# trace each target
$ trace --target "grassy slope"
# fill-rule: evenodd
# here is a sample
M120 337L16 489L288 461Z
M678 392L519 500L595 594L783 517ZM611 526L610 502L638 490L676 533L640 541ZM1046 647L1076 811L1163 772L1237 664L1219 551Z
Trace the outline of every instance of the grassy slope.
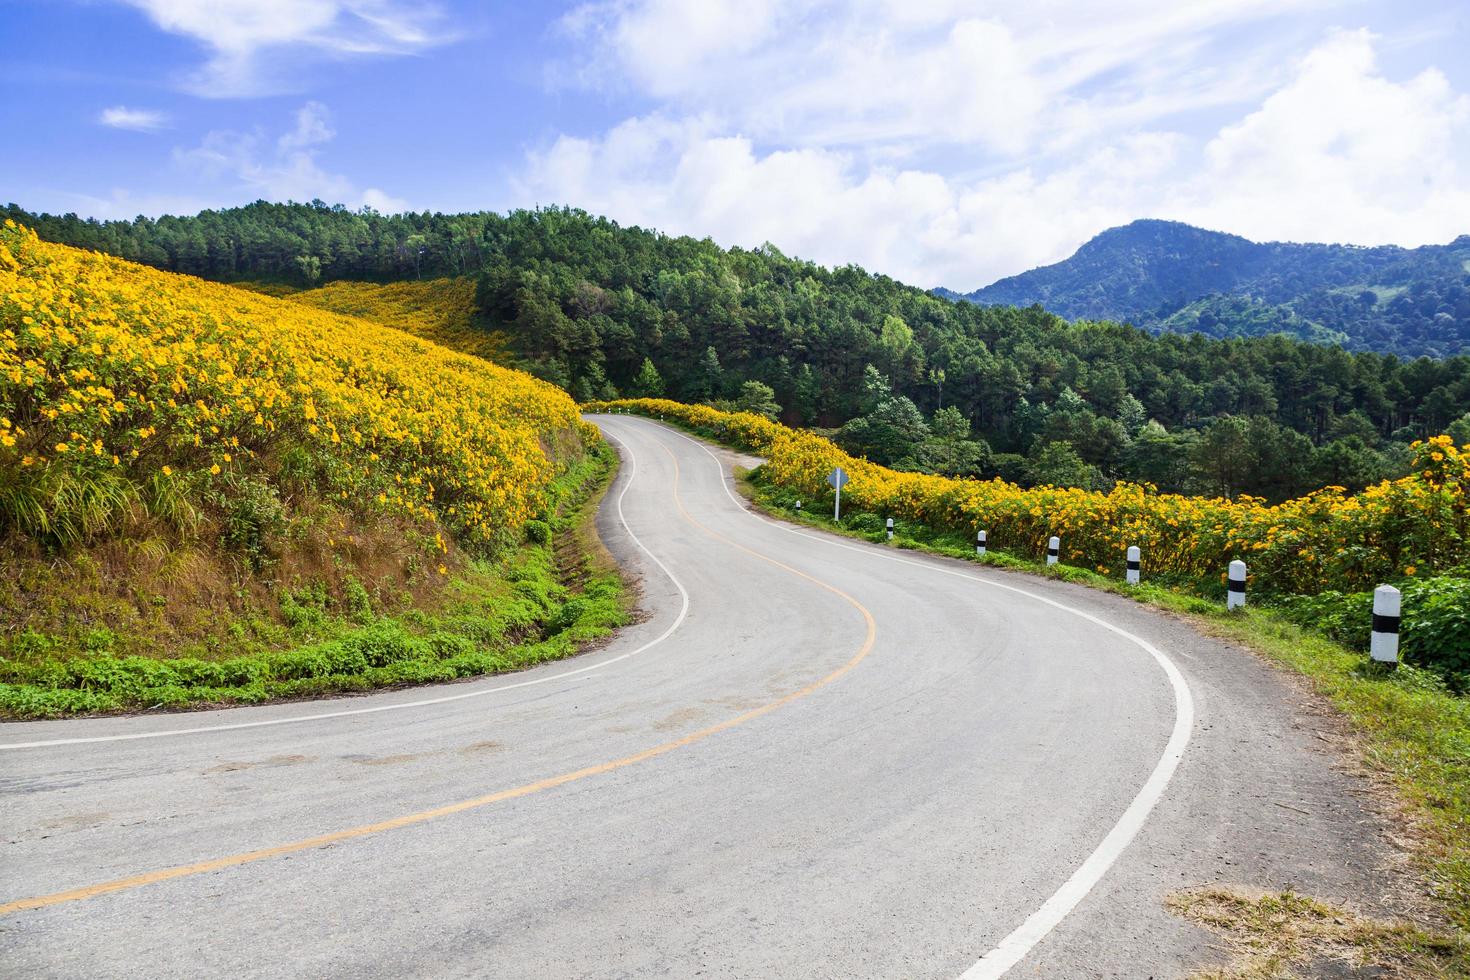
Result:
M114 656L108 643L84 656L56 655L46 634L33 632L0 666L0 716L34 718L83 713L238 704L460 678L518 669L570 655L628 620L628 594L614 565L588 548L596 506L615 469L615 455L600 446L557 481L558 508L548 534L493 559L469 560L430 601L387 611L365 592L339 598L318 587L298 590L283 600L282 648L260 641L255 650L221 658Z

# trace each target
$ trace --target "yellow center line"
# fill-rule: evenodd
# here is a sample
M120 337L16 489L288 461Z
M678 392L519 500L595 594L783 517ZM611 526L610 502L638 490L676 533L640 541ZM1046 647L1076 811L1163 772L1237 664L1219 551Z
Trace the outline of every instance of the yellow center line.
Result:
M63 904L136 888L178 878L202 874L403 828L551 789L580 780L626 768L699 742L758 718L802 698L842 677L870 654L876 640L876 625L872 614L854 598L830 584L733 541L695 520L685 508L678 492L680 468L670 449L659 443L674 464L673 496L677 507L684 519L709 535L837 595L858 610L866 623L866 636L858 652L851 659L827 675L776 700L716 724L628 756L528 783L520 786L426 810L261 849L158 870L55 893L10 901L0 906L0 915Z

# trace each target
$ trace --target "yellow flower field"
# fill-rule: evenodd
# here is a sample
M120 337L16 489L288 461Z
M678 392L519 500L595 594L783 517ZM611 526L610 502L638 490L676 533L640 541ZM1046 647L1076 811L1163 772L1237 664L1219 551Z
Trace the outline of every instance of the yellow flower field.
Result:
M198 493L235 476L276 472L286 465L310 465L316 490L356 505L381 507L440 523L468 542L484 544L520 526L543 507L558 451L575 453L596 431L579 422L576 406L559 388L375 323L38 240L31 231L9 222L0 231L0 524L12 522L32 533L53 531L60 507L80 508L86 534L114 525L116 517L176 488ZM444 302L462 305L463 282Z
M1045 487L1026 490L999 480L982 481L898 472L850 456L826 439L746 413L731 413L659 399L636 399L586 405L588 412L618 408L675 419L746 447L767 458L770 480L811 501L832 498L824 479L836 465L846 469L852 480L842 493L846 506L972 536L976 530L987 529L991 547L1040 558L1050 535L1060 535L1063 561L1088 568L1121 569L1127 546L1140 546L1145 570L1202 578L1221 575L1233 558L1246 560L1254 586L1282 592L1312 594L1327 589L1358 590L1407 575L1428 574L1470 563L1470 446L1457 448L1446 435L1417 444L1413 474L1350 495L1335 486L1270 507L1257 498L1203 498L1158 493L1149 487L1121 484L1109 493Z
M317 288L288 294L289 300L326 310L360 317L401 330L453 350L490 360L499 360L503 356L506 337L471 325L475 310L475 282L471 276L384 284L348 281L338 281Z

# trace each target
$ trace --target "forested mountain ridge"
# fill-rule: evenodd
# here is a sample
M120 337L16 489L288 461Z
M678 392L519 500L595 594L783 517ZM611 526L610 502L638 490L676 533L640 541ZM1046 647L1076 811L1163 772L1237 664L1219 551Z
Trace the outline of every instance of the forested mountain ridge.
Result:
M1470 350L1470 234L1446 244L1414 248L1253 242L1241 237L1168 221L1142 220L1101 232L1064 261L1007 278L965 295L942 289L941 294L983 304L1040 305L1068 319L1110 319L1132 323L1156 332L1201 332L1216 337L1253 336L1281 332L1312 342L1340 344L1349 349L1438 357Z
M1414 360L1303 343L1279 336L1217 341L1197 334L1154 335L1120 323L1065 320L1038 307L985 306L952 301L853 266L830 269L784 255L775 247L724 249L707 239L668 236L568 209L499 213L378 215L329 206L258 204L191 217L104 223L11 212L45 236L212 278L271 279L309 285L336 278L385 281L468 273L477 276L475 325L506 334L517 362L586 401L618 394L663 394L685 401L744 399L792 424L836 428L844 446L879 462L1058 485L1105 486L1116 478L1205 493L1254 493L1279 499L1332 483L1356 488L1403 470L1409 442L1459 426L1470 430L1470 356Z

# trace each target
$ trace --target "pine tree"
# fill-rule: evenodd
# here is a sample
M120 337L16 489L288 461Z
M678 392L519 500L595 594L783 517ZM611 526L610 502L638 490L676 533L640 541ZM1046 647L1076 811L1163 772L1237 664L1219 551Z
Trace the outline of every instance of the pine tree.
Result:
M662 377L650 358L645 357L643 363L634 380L634 390L641 397L652 398L661 397L664 393L664 383Z

